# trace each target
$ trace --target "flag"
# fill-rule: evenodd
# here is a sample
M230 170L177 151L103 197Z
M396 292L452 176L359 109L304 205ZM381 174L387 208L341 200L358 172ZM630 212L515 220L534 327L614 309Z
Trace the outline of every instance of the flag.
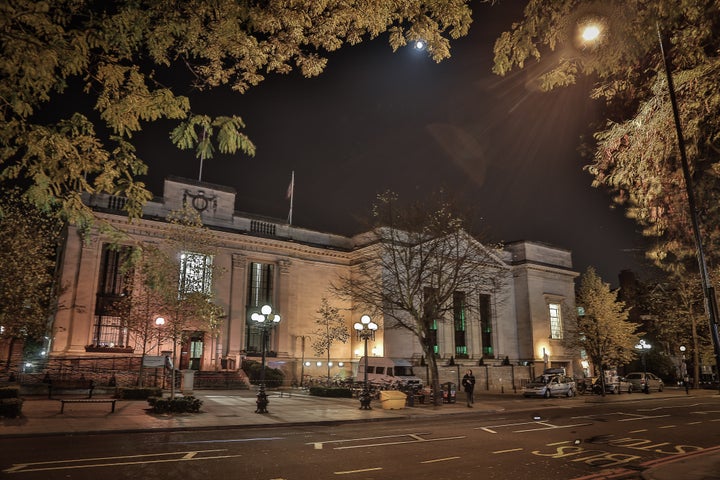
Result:
M286 193L286 199L290 199L290 208L288 218L288 225L292 225L293 202L294 198L294 170L291 176L291 180Z

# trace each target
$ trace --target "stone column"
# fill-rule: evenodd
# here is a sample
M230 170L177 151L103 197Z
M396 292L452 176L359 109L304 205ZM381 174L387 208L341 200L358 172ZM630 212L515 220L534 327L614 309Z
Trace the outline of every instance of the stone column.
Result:
M235 369L240 368L240 352L245 346L246 324L246 309L247 271L247 259L246 255L239 253L233 253L231 271L229 301L229 309L227 323L225 330L224 347L225 355L236 360Z
M278 287L276 295L278 302L277 312L281 315L282 320L274 332L274 340L270 348L276 350L278 357L287 357L292 349L292 337L290 334L290 328L291 322L295 321L294 316L295 301L293 301L294 295L292 295L290 268L293 263L289 260L283 259L278 261L279 272L278 279Z

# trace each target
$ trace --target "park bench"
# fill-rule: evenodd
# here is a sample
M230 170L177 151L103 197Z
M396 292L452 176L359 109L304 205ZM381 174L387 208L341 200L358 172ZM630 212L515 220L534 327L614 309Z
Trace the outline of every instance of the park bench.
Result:
M78 379L80 380L50 380L45 382L48 384L48 398L53 399L53 393L61 391L66 392L68 391L87 390L87 398L54 398L62 403L60 413L64 413L64 408L66 403L111 403L111 413L115 413L115 407L117 399L109 398L93 398L94 382L91 380Z
M83 379L75 380L56 380L46 379L45 382L48 386L48 398L52 399L53 392L73 390L88 390L87 399L92 399L92 396L95 385L93 380L87 380Z
M115 412L116 399L109 398L105 399L93 398L86 398L84 399L58 399L61 403L61 407L60 414L64 413L64 407L66 403L111 403L111 413Z

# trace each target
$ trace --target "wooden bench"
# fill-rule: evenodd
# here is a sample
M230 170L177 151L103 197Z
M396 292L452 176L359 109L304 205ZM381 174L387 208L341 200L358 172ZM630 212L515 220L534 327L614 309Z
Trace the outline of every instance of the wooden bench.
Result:
M111 403L111 413L115 413L115 406L117 399L98 399L87 398L83 399L58 399L61 403L61 407L60 414L64 413L64 407L66 403Z

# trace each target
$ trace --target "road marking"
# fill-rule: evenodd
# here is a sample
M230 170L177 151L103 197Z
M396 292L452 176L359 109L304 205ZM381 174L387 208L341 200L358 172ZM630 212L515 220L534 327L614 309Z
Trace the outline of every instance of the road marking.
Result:
M515 448L513 449L502 450L496 451L491 452L494 454L512 453L511 452L521 451L524 449L522 448Z
M558 425L547 424L543 422L536 422L539 424L544 426L543 428L539 428L518 430L514 430L513 433L526 433L528 432L539 431L557 429L571 428L576 427L587 426L592 425L592 423L588 423L565 425L560 426Z
M647 429L637 429L639 430L634 430L627 433L633 434L634 433L639 433L646 432L649 430Z
M421 433L399 434L395 435L377 436L369 437L353 438L341 440L335 440L320 442L310 442L305 445L313 445L315 449L323 449L323 444L342 443L353 442L369 440L373 440L389 438L396 438L410 436L429 435L429 432L419 432Z
M454 457L449 457L423 461L419 463L424 464L434 463L452 460L462 458L458 456L452 456Z
M342 475L360 473L368 472L373 471L378 471L383 469L380 467L373 467L375 468L360 469L356 470L342 471L334 472L334 474L338 475Z
M675 425L666 425L668 426L663 426L657 427L660 429L665 429L674 428L677 426Z
M191 444L214 443L229 443L240 442L263 441L280 440L285 439L282 437L254 437L256 438L238 439L226 439L204 440L189 441L177 442L167 442L174 444Z
M176 452L110 457L102 457L38 462L22 464L15 464L10 468L2 471L5 473L21 473L45 471L65 470L134 465L204 460L240 457L241 455L218 455L202 457L197 457L198 454L205 453L227 451L226 450L212 450L181 452ZM161 458L151 459L147 457L161 457L173 455L179 456L176 458ZM106 463L79 463L82 462L93 462L95 461L103 461Z
M415 439L413 436L413 440L403 441L388 442L371 444L366 444L346 446L334 447L335 450L352 449L358 448L377 447L384 446L405 444L420 443L424 443L459 439L463 439L467 436L455 436L453 437L446 437L431 439Z
M633 418L624 418L617 421L621 422L630 421L643 420L657 418L663 418L668 417L671 415L667 414L666 415L662 415L648 416L639 415ZM632 414L627 414L630 415L634 415Z
M688 422L687 425L694 425L703 423L704 422L697 421L695 422Z

